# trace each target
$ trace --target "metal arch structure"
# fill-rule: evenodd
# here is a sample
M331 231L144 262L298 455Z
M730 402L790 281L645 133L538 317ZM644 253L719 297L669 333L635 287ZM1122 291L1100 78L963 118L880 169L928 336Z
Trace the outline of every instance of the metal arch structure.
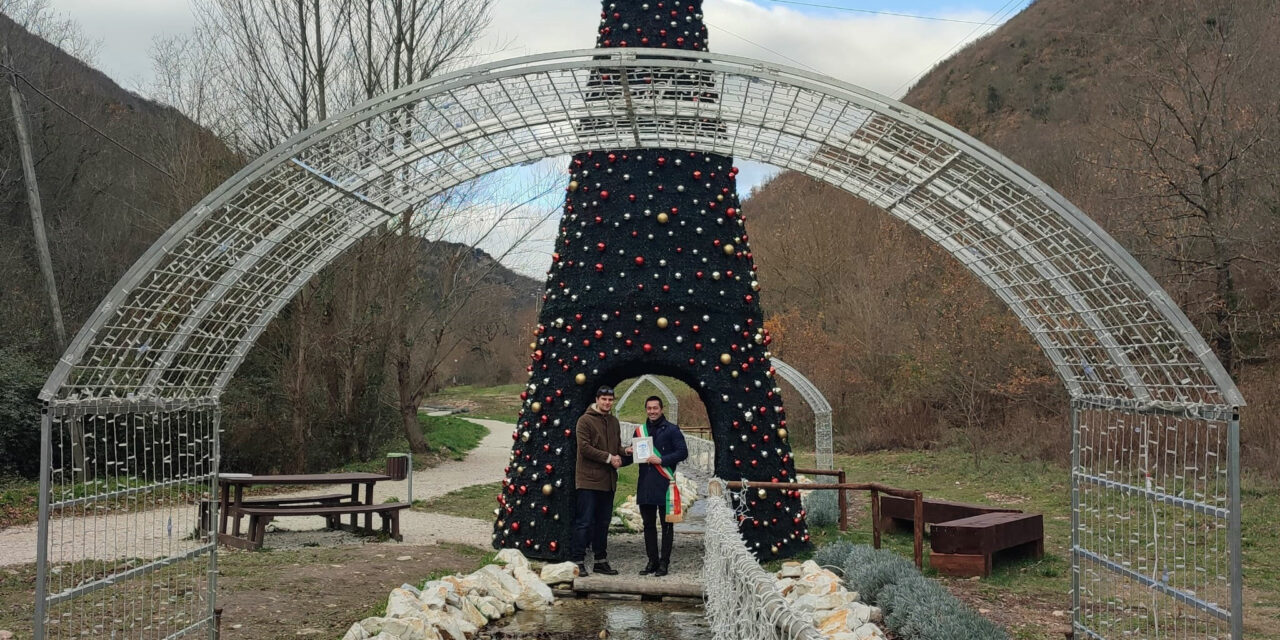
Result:
M809 379L793 367L776 357L771 357L771 363L778 375L800 393L814 414L815 446L815 464L818 469L834 469L833 447L832 407L825 397Z
M803 173L853 194L906 222L952 254L1009 307L1041 347L1071 396L1074 627L1088 637L1240 636L1241 623L1238 409L1245 401L1192 324L1148 273L1107 234L1059 194L997 152L932 117L870 91L804 71L722 54L637 49L589 50L531 56L488 64L426 81L368 102L299 134L244 168L189 211L128 271L82 328L43 388L41 499L37 578L36 637L77 637L120 625L164 638L207 632L212 627L216 556L207 524L182 521L190 495L210 495L216 486L219 401L222 391L261 332L303 285L357 239L442 191L487 173L534 160L596 149L680 148L750 159ZM125 504L124 534L103 528ZM692 99L690 81L708 88ZM621 82L592 81L613 74Z
M645 374L636 380L618 400L616 404L616 411L620 413L623 406L635 390L646 381L653 385L665 399L664 413L666 413L670 421L678 424L679 400L672 390L659 379L651 374Z

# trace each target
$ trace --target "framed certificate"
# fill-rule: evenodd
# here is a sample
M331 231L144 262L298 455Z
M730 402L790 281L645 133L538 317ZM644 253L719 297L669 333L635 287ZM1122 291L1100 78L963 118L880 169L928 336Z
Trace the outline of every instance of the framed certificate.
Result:
M646 461L653 453L653 441L651 437L645 437L643 438L633 438L632 443L634 460L640 462Z

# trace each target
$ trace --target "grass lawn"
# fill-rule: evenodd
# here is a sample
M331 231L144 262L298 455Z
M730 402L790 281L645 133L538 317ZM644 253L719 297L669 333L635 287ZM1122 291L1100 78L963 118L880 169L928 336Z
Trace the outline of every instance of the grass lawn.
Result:
M1013 602L1026 604L1024 619L1002 620L1015 638L1061 638L1058 628L1066 628L1070 618L1045 617L1044 612L1070 610L1070 488L1068 467L987 454L976 467L970 452L952 449L914 452L878 452L854 456L836 455L836 466L846 470L850 482L876 481L901 488L922 490L927 497L1007 506L1044 515L1045 557L998 563L991 577L980 580L942 579L972 605L997 611ZM1280 519L1280 495L1272 488L1245 478L1242 500L1246 635L1250 638L1280 639L1280 541L1270 524ZM841 538L870 545L872 537L867 494L853 493L850 500L850 531L842 535L834 526L811 531L818 546ZM910 533L884 535L882 545L910 559L914 543ZM797 466L813 465L812 454L797 454ZM926 574L937 576L928 567L929 544L925 541Z
M424 399L424 405L435 407L446 407L464 409L473 417L492 419L514 423L521 405L520 394L526 387L522 384L512 384L492 387L479 387L464 385L443 389L437 393Z

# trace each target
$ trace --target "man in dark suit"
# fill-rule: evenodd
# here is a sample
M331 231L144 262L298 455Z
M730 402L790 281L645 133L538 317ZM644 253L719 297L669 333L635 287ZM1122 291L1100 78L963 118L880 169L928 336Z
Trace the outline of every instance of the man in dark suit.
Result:
M652 437L653 453L647 460L640 461L637 492L637 503L641 511L648 564L639 575L665 576L668 572L673 541L674 523L683 519L681 499L675 480L675 466L687 458L688 452L684 436L678 427L664 417L662 400L655 395L645 400L646 422L636 429L635 437ZM662 520L661 552L658 545L656 524L660 516ZM628 447L624 452L631 456L633 447Z

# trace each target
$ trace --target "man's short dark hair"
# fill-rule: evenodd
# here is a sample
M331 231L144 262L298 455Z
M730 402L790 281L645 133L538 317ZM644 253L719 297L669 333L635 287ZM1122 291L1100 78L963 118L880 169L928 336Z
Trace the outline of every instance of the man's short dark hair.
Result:
M660 408L664 408L664 404L661 398L657 396L649 396L645 401L644 405L645 403L646 407L649 401L657 401L660 407Z
M613 388L607 385L601 385L597 390L595 395L597 398L603 396L614 396L616 395Z

